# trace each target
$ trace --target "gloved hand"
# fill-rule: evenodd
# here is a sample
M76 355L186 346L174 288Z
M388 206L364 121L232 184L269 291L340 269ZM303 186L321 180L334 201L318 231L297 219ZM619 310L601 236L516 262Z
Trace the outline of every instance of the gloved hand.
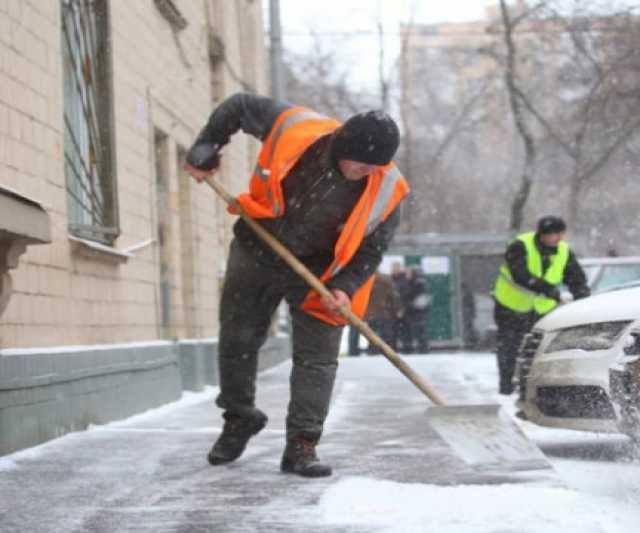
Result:
M186 162L193 167L200 170L209 171L218 167L220 163L219 145L202 142L193 145L186 155Z
M561 294L558 288L553 286L545 290L545 296L556 301L557 302L561 302L562 299Z

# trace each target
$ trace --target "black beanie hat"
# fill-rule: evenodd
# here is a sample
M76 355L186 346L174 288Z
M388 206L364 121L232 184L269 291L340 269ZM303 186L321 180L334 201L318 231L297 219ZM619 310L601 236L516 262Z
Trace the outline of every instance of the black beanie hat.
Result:
M397 150L399 143L399 129L393 119L386 113L382 111L368 111L351 116L335 133L331 153L334 160L346 159L373 165L384 165L390 162Z
M565 222L562 218L552 215L548 215L543 217L538 220L537 229L537 234L547 234L560 233L565 232L567 227Z

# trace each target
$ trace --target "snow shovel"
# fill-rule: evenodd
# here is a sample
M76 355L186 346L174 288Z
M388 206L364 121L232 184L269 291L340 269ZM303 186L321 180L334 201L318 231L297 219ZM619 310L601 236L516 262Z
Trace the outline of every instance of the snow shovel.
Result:
M500 405L472 405L448 406L442 396L419 376L392 348L371 329L369 325L357 316L348 307L338 306L339 311L342 316L374 345L380 348L385 357L436 405L428 408L427 417L431 426L461 458L477 470L486 471L498 470L502 472L507 471L546 469L552 468L542 453L534 444L530 442L514 421L500 411ZM210 175L204 179L226 203L233 207L258 236L316 291L322 296L335 302L333 295L315 275L311 272L269 232L244 212L240 204Z

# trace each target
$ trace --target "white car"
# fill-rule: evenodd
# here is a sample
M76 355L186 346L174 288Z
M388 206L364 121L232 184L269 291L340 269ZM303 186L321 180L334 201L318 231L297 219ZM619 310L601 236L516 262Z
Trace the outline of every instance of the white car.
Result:
M640 333L640 288L629 288L602 293L561 306L537 322L532 331L525 339L519 359L518 372L520 384L520 397L518 405L527 419L539 425L589 431L619 432L618 415L612 403L609 381L609 370Z

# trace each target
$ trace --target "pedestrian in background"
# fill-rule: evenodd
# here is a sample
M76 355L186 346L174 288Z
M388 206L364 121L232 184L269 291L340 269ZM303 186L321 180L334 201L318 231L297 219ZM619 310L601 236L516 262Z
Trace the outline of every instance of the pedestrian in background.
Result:
M418 353L426 353L429 349L429 343L427 331L427 322L432 300L432 295L429 289L427 277L419 267L412 267L407 270L407 283L406 302L405 306L409 333L407 337L407 343L411 346L412 350Z
M399 262L393 262L391 268L391 277L398 300L398 304L393 329L393 334L394 344L401 353L411 353L405 347L408 339L410 339L410 327L407 317L407 297L408 279L403 265Z
M359 347L360 339L360 333L358 329L350 325L348 333L348 356L359 356L361 352L360 345Z
M372 290L368 307L365 319L376 334L384 340L392 349L396 350L396 345L394 333L394 325L400 302L392 280L391 276L378 271ZM371 355L381 353L379 348L370 344L366 352Z

